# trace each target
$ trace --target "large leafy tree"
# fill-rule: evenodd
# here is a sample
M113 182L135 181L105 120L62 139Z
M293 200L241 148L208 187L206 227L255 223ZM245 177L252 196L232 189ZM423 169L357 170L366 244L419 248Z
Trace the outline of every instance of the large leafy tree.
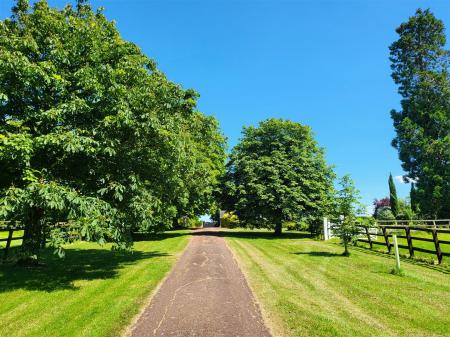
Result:
M276 230L274 234L281 234L283 221L301 221L312 222L316 221L330 210L334 174L331 168L325 162L323 151L317 144L309 127L288 120L270 119L260 123L258 127L244 127L242 138L232 151L227 167L224 186L224 206L229 210L235 211L242 225L253 227L264 227Z
M196 111L197 94L167 80L150 59L135 45L122 39L113 22L107 20L101 11L95 11L83 1L78 1L76 9L69 5L61 10L50 8L45 0L38 1L30 8L28 1L20 0L13 9L13 17L0 22L0 168L0 219L22 220L26 224L24 246L26 253L36 254L44 232L50 232L53 244L59 246L68 240L79 239L100 241L112 240L121 246L127 245L131 229L157 231L169 227L177 214L200 214L206 211L212 201L212 190L223 169L225 157L224 142L215 120ZM70 226L51 226L58 221L69 221Z
M450 85L448 69L450 53L445 49L446 37L443 22L439 20L428 10L420 10L397 28L399 39L390 46L390 59L392 63L392 76L395 82L399 87L399 93L402 97L400 112L393 110L391 114L397 135L393 141L393 146L398 149L400 158L407 173L407 179L415 182L415 202L423 216L450 218Z

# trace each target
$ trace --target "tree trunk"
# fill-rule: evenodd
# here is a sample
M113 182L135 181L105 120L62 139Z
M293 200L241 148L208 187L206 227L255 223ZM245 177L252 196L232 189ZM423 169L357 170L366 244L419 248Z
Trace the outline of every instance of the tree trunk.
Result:
M25 228L23 241L21 249L22 249L23 257L20 261L21 264L34 265L38 263L39 252L42 245L43 237L43 226L42 222L43 210L39 208L33 207L30 211L29 217L27 223L25 224Z
M282 232L282 221L280 221L276 223L275 228L274 235L277 236L281 236Z
M350 254L348 248L348 243L346 242L344 242L344 251L343 255L345 256L349 256Z

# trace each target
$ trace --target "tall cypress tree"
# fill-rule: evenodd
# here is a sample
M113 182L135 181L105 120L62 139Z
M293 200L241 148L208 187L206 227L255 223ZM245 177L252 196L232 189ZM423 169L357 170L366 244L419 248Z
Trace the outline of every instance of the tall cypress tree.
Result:
M394 216L397 217L398 215L399 208L397 194L395 185L393 179L392 174L390 174L389 177L388 181L390 194L390 204L391 210Z

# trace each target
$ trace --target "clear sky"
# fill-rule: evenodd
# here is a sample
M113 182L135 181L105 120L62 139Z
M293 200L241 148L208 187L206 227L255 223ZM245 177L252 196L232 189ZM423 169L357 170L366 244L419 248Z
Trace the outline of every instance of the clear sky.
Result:
M325 148L328 162L334 165L338 175L351 174L366 204L370 204L374 198L380 198L388 195L387 179L390 171L395 177L403 174L396 150L390 144L394 132L389 112L393 108L398 108L400 99L390 75L388 47L396 38L395 28L413 14L418 7L429 8L450 28L450 1L383 0L336 1L248 1L214 0L198 1L96 0L91 2L95 7L104 6L108 17L115 20L124 38L138 44L147 55L155 59L168 78L188 88L194 88L200 93L199 108L202 112L216 116L231 148L238 140L243 125L253 125L269 117L285 118L311 126L320 145ZM0 19L9 16L12 0L0 0ZM401 197L408 195L410 186L397 182L397 189ZM50 5L62 6L71 0L49 0Z

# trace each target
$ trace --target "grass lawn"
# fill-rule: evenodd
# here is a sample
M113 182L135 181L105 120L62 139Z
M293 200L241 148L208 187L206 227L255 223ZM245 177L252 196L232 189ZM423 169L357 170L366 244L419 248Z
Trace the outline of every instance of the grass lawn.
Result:
M340 245L331 242L315 241L300 233L285 233L284 238L274 239L270 233L262 231L247 231L229 230L224 234L246 275L250 285L262 307L264 315L272 328L275 336L339 336L343 337L384 336L450 336L450 268L443 266L434 266L404 259L401 264L406 276L397 276L389 274L395 263L392 256L371 251L364 248L351 248L351 257L341 257L343 249Z
M54 336L117 336L121 334L146 301L151 292L171 268L177 256L187 244L189 238L188 231L174 231L155 236L145 241L135 242L134 253L119 253L111 251L109 246L102 247L96 244L83 242L67 246L66 257L61 260L48 249L44 253L45 266L33 269L27 269L9 265L0 266L0 336Z

